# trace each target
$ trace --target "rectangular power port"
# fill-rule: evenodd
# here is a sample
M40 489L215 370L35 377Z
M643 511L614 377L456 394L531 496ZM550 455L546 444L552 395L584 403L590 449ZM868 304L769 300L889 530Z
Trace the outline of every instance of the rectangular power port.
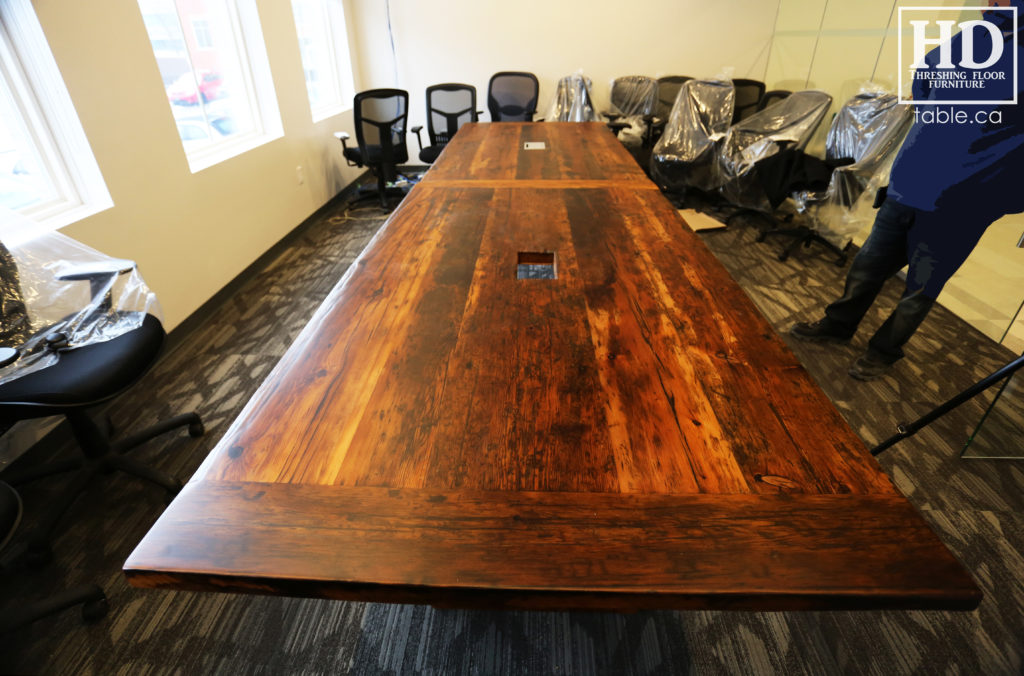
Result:
M517 256L517 271L516 275L518 279L557 279L557 273L555 257L554 252L519 252Z
M545 142L524 142L523 146L524 150L542 150L547 148Z

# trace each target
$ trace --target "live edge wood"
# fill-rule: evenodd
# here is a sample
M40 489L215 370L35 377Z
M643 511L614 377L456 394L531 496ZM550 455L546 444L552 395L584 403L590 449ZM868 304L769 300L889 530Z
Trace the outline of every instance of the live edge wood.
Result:
M135 586L294 595L449 606L550 609L731 608L753 609L975 608L982 596L968 575L884 474L844 420L736 284L601 124L477 124L464 127L336 287L194 477L129 558L124 571ZM520 254L554 253L557 279L516 279ZM545 141L546 150L522 150L523 141Z

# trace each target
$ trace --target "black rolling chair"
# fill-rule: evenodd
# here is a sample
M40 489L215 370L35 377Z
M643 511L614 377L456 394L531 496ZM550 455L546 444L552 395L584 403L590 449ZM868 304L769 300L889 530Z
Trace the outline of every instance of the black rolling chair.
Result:
M769 90L763 95L757 109L757 113L769 106L779 101L786 99L792 92L788 90Z
M558 82L553 99L546 115L541 121L562 122L590 122L598 120L594 109L590 92L592 85L591 79L578 73L561 78Z
M793 192L795 184L816 184L821 177L806 173L814 167L805 166L803 151L830 108L833 99L827 93L815 90L797 92L765 109L730 127L721 143L716 170L719 189L728 202L739 209L736 213L755 211L768 216Z
M389 193L387 183L394 182L399 174L397 166L408 161L406 142L406 131L408 112L408 91L397 89L375 89L358 93L354 98L353 110L357 147L349 148L345 142L351 138L347 132L336 132L335 136L341 140L343 147L343 154L349 166L362 167L366 165L377 178L376 191L371 187L360 192L367 197L378 196L381 208L388 209L387 198L389 194L403 196L403 191L395 189Z
M102 589L98 585L90 584L70 589L45 600L3 608L0 612L0 635L4 634L69 608L81 605L83 620L90 623L100 620L108 612L108 602ZM0 481L0 552L2 552L14 536L22 517L22 504L19 494L7 483ZM3 575L15 574L15 571L4 570Z
M721 141L728 130L732 119L735 93L731 82L720 80L691 80L683 84L662 134L654 147L649 165L651 177L659 187L679 203L686 203L688 196L708 196L718 188L720 176L716 169Z
M419 156L420 160L431 165L461 126L469 122L478 122L478 112L476 108L476 88L470 85L454 83L432 85L426 89L427 122L428 134L430 145L424 149L420 135L423 126L417 125L411 129L416 135L420 149Z
M616 78L612 84L610 92L611 110L601 113L608 120L609 126L624 144L633 148L647 145L650 138L650 129L658 94L658 83L653 78L633 75Z
M735 90L735 102L733 118L733 124L740 122L761 109L760 104L767 88L764 82L748 79L734 79L733 83Z
M73 479L37 520L27 540L29 558L42 563L50 558L50 539L63 516L98 473L118 470L161 486L172 496L181 489L181 481L122 454L167 431L187 426L190 436L197 437L204 433L202 422L195 412L178 416L116 441L111 440L107 426L95 423L86 410L116 397L142 377L156 360L166 335L159 319L146 313L136 326L108 340L76 346L76 335L65 333L66 327L58 326L36 331L26 342L12 341L12 336L28 334L21 329L2 331L8 340L0 350L0 369L43 352L55 362L0 384L0 424L9 425L21 420L61 415L67 419L82 454L70 460L5 471L3 479L14 486L57 473L74 471ZM68 269L54 277L61 282L89 281L90 285L90 311L81 324L87 324L99 314L120 320L111 300L111 287L118 276L131 272L135 266L131 261L107 261L101 264ZM22 327L29 326L16 264L7 249L0 243L0 289L4 292L2 325ZM19 308L23 316L8 314L8 308Z
M504 71L495 74L491 77L488 87L488 108L492 121L520 121L531 122L536 112L539 93L539 82L533 73Z
M853 235L867 224L865 215L871 213L866 207L887 179L891 159L900 146L912 122L912 108L908 105L901 105L896 95L880 91L864 91L847 101L834 118L826 140L825 160L803 155L797 164L802 175L810 174L807 167L813 167L814 173L828 177L826 186L799 186L793 195L799 211L808 216L808 224L772 228L759 233L758 242L770 236L783 236L791 239L777 257L783 261L800 249L816 244L833 253L837 265L843 266L847 259L847 250Z

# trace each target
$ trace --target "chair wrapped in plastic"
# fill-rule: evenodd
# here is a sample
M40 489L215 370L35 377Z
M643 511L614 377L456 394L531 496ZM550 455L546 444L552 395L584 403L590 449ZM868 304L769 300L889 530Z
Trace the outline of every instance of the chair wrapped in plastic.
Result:
M631 148L643 146L649 137L649 129L658 95L658 83L654 79L644 76L625 76L614 79L610 91L610 109L602 114L609 120L609 125L623 144Z
M558 83L555 94L543 120L553 122L591 122L597 120L590 93L592 86L592 80L578 73L561 78Z
M147 315L160 319L161 312L155 296L145 284L132 261L111 258L57 232L40 234L34 225L9 212L0 215L0 320L0 346L18 352L13 362L0 368L0 386L58 363L61 351L105 342L141 327Z
M4 308L0 329L0 426L46 416L64 415L79 446L80 455L4 472L5 481L14 486L53 474L74 471L74 478L41 510L28 542L28 553L36 560L46 560L50 554L49 543L61 520L78 497L98 475L118 470L161 486L172 496L182 488L180 479L127 456L126 452L168 431L187 426L191 437L205 433L200 417L193 412L160 421L153 426L116 439L111 438L111 427L93 420L89 410L118 396L143 376L156 361L165 338L158 303L137 272L134 262L107 257L57 232L40 232L36 225L9 211L0 209L0 292Z
M733 205L746 209L769 213L786 199L791 192L792 165L800 163L804 149L830 108L832 97L818 89L797 92L753 115L730 128L723 141L716 166L721 193Z
M878 188L885 184L895 155L912 123L912 107L898 103L897 95L875 88L867 87L845 103L836 116L827 136L825 162L832 171L828 187L823 191L797 191L793 196L799 211L808 213L815 231L839 248L845 248L855 234L871 222L874 216L871 206Z
M718 174L716 168L719 143L729 128L733 116L734 90L732 83L724 80L688 80L681 86L663 133L654 148L650 165L652 178L663 191L681 193L690 188L710 192L718 187Z

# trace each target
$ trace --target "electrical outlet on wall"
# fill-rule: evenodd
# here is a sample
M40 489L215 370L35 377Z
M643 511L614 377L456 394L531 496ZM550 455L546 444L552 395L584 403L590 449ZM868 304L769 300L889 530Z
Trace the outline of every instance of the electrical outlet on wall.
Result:
M301 165L296 167L296 176L298 184L300 185L304 184L304 175L303 168Z

